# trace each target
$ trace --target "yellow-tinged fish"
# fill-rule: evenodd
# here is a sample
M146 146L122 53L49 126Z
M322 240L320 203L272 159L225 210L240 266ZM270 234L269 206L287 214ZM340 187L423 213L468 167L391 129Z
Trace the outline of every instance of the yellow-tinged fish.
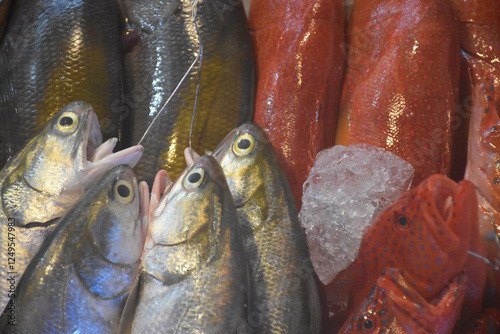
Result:
M151 210L157 207L151 216L143 257L144 275L140 282L132 333L243 333L247 331L246 314L248 275L242 240L240 235L236 210L221 168L213 157L205 156L199 159L182 173L159 202L151 201ZM154 196L158 199L160 187L162 172L157 175L153 189Z
M143 183L139 186L130 166L122 165L112 169L96 182L68 212L44 243L28 267L19 284L14 296L8 304L2 319L1 333L64 333L95 334L117 333L122 311L138 274L140 259L145 239L149 196L147 185Z
M142 155L142 146L136 146L114 153L112 151L117 141L115 137L101 144L102 140L99 123L91 106L85 102L75 102L66 106L48 122L0 172L0 229L0 302L2 308L6 305L29 262L36 253L45 237L54 227L58 219L81 197L88 186L115 165L124 164L135 165Z
M230 189L235 201L244 239L250 278L250 297L248 323L253 328L255 333L319 333L321 318L319 301L305 234L298 220L298 214L288 182L273 148L265 132L257 124L247 123L231 132L215 150L214 155L223 168Z
M132 112L130 127L132 131L132 144L138 143L146 130L180 82L199 53L199 39L203 45L201 75L198 81L199 63L195 65L147 134L142 143L145 148L144 156L135 169L139 179L144 179L151 185L158 169L165 169L174 179L184 168L183 149L190 145L189 136L198 85L198 97L192 137L192 147L199 152L213 149L231 129L252 118L254 94L254 68L250 36L243 6L240 1L226 0L200 0L194 8L196 13L195 21L199 29L199 37L193 20L193 0L155 0L121 0L131 26L138 34L140 41L125 57L127 106Z
M16 0L13 4L13 11L2 42L2 50L6 55L8 68L0 68L0 77L4 76L6 71L11 73L14 101L19 115L20 127L16 134L23 145L28 141L33 133L41 128L66 104L81 100L90 102L101 122L105 140L115 136L121 141L121 122L125 116L120 108L123 93L122 64L120 51L119 12L115 0ZM0 162L6 159L0 156ZM0 97L4 98L2 91Z

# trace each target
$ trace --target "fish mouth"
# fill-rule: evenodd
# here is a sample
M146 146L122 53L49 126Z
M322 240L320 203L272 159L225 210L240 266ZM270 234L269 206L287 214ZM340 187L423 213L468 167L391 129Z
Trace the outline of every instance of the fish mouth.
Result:
M229 132L226 136L219 144L210 155L217 159L220 163L221 162L220 160L226 150L232 146L230 145L233 141L234 133L240 128L236 128Z
M118 165L126 164L133 168L140 159L143 153L144 149L142 145L136 145L116 152L112 152L118 141L118 139L114 137L103 142L100 125L96 115L94 111L91 108L88 115L87 126L84 139L84 152L86 152L85 168L88 176L98 177L108 170Z
M460 244L456 228L457 226L455 217L456 215L455 211L457 206L457 196L461 191L461 186L444 176L440 175L432 175L429 179L426 185L421 191L423 196L430 193L429 204L427 215L428 226L433 237L443 251L456 251Z

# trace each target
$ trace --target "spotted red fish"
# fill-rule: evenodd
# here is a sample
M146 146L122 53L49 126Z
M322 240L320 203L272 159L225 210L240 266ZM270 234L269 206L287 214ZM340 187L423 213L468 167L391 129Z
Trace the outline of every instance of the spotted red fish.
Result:
M477 197L474 185L466 180L458 184L444 176L436 174L428 178L417 187L407 192L397 201L386 208L375 220L362 239L358 257L354 263L354 276L351 288L354 305L359 304L371 289L383 270L389 266L404 270L407 281L423 298L430 300L438 295L445 286L450 281L467 267L468 285L465 306L468 313L479 313L485 280L486 270L485 263L469 256L468 252L472 245L480 248L473 250L479 254L484 254L479 242Z
M369 294L353 311L339 333L377 333L381 334L420 333L431 333L438 334L451 333L460 314L465 295L466 283L466 277L462 274L458 275L445 290L443 296L430 303L419 294L405 278L401 271L393 268L388 268L377 281L375 286Z
M254 121L264 128L280 160L291 187L298 209L301 207L302 187L319 151L325 148L333 146L334 142L341 83L345 59L344 54L344 13L342 0L302 0L298 1L280 0L252 0L249 20L256 59L257 82Z
M458 102L459 66L459 40L457 23L452 14L450 0L356 0L348 25L347 35L348 55L346 77L342 93L335 144L346 145L357 143L365 143L384 148L411 163L415 168L414 186L434 173L448 174L450 170L452 143L452 122L455 106Z
M499 242L500 228L500 119L495 102L495 93L492 80L483 80L476 85L473 92L473 105L470 128L468 163L465 178L476 184L479 197L479 218L480 238L486 249L487 257L492 264L489 268L487 284L485 292L485 304L492 307L500 307L500 272L494 270L494 266L500 265L500 246Z

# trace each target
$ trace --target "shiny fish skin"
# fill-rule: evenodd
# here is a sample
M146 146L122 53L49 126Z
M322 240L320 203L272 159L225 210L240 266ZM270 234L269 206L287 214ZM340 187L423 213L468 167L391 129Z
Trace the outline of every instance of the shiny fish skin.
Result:
M384 148L412 164L416 170L412 186L416 186L430 175L437 173L449 175L453 150L452 129L458 97L460 61L460 48L457 22L451 11L450 0L356 0L348 23L347 36L348 54L346 74L340 105L340 111L335 144L346 145L358 143L365 143Z
M122 64L120 52L119 18L116 3L112 0L17 0L14 4L13 13L3 39L3 43L10 67L15 100L19 113L21 125L17 135L22 138L21 146L27 142L32 133L36 132L65 105L74 101L84 100L92 104L101 123L105 139L117 137L121 140L119 105L123 94L122 81Z
M235 206L220 167L213 157L203 156L182 173L161 201L157 209L152 215L143 257L145 276L140 285L139 300L131 333L241 333L245 330L248 275L242 240L240 235ZM202 177L195 178L197 174Z
M249 324L256 333L319 333L321 320L320 306L305 234L298 220L298 214L293 197L284 173L268 138L263 129L252 123L246 123L231 132L215 150L214 155L223 168L229 187L234 198L244 239L249 267L250 285Z
M10 276L9 272L15 271L15 284L17 284L28 263L38 250L44 238L53 228L58 219L80 198L86 188L109 169L115 165L127 163L133 166L141 156L142 146L135 146L119 152L111 154L115 141L111 140L101 145L101 136L99 124L91 106L85 102L74 102L64 108L36 135L22 149L0 172L0 199L1 203L0 218L1 233L0 246L0 299L2 309L9 299L10 282L6 281ZM65 117L73 117L73 126L61 127L60 120ZM10 254L8 246L9 242L14 242L14 255ZM9 219L14 220L13 231L8 229ZM14 261L8 257L16 259L12 267L8 264ZM92 162L89 155L95 155ZM15 240L7 240L10 235Z
M146 232L147 213L141 212L140 203L148 195L147 186L143 185L140 193L134 173L130 167L122 165L112 169L93 185L65 216L47 239L28 267L17 288L15 299L15 326L8 324L8 312L3 316L3 333L116 333L123 307L137 275ZM124 192L120 189L128 189L128 195Z
M244 9L240 2L228 0L201 0L198 5L197 20L204 47L199 96L192 140L193 149L202 152L213 149L232 128L252 118L254 93L252 49ZM132 129L132 144L138 143L149 124L178 84L198 53L198 40L192 20L191 12L193 1L187 0L122 0L132 26L138 33L141 40L125 58L127 86L127 96L133 115L130 125ZM187 147L198 74L198 65L196 65L167 107L165 112L156 122L143 142L145 149L144 157L135 169L139 179L144 179L151 185L156 172L164 168L174 179L184 168L183 149Z
M467 279L464 274L458 275L445 287L441 297L429 302L424 299L407 281L402 270L391 268L387 268L378 279L373 289L360 304L356 306L349 318L338 333L376 333L383 334L419 333L440 334L451 333L460 314L465 294L465 287L467 283Z

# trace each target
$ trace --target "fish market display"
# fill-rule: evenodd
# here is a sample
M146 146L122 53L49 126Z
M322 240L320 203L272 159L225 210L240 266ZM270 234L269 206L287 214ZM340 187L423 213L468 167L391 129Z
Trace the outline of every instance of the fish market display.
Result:
M483 80L476 85L473 92L473 105L470 123L469 154L465 178L473 182L477 187L479 202L479 223L481 240L486 249L487 257L492 264L498 267L500 263L500 245L499 241L500 233L500 189L498 184L500 179L500 172L498 168L500 159L500 139L498 132L500 125L499 109L496 108L494 87L492 80ZM492 306L500 307L500 270L495 271L490 265L485 296L486 302Z
M84 100L91 104L100 120L105 139L118 136L121 140L121 120L123 116L119 108L122 95L122 67L120 51L119 18L116 3L112 0L16 0L10 22L6 30L2 46L6 55L14 92L14 103L19 114L20 124L16 134L22 146L31 138L32 134L41 128L65 105L74 101ZM5 75L5 69L0 68L0 77ZM6 93L1 90L0 95Z
M323 306L324 321L323 330L327 332L337 331L346 319L349 309L348 304L350 284L352 277L352 263L357 256L363 232L368 228L375 217L386 207L398 199L410 186L414 171L411 165L388 151L365 144L356 144L345 147L338 145L320 152L304 186L303 205L299 216L301 225L305 228L314 270L320 280L319 286L321 293L324 297Z
M131 333L237 333L246 322L246 313L248 274L236 209L220 166L213 157L203 156L186 169L166 193L152 214L143 257L144 279L141 279L137 307Z
M2 206L0 213L1 232L0 247L0 296L2 305L5 305L32 257L35 255L44 239L56 224L58 219L82 196L86 188L113 166L120 164L135 165L142 153L142 146L135 146L116 153L111 153L117 141L115 137L101 144L102 140L99 123L90 105L85 102L75 102L66 106L47 123L0 172L0 198Z
M245 123L231 132L214 151L214 155L222 167L236 205L246 250L250 279L250 295L248 323L256 333L319 333L321 318L319 302L305 234L299 223L297 210L287 180L272 146L263 129L252 123Z
M493 81L493 85L497 91L500 90L500 2L496 0L452 0L452 7L459 23L462 63L460 95L462 99L458 114L455 118L453 125L457 130L454 144L456 148L454 154L453 172L456 179L463 179L467 157L467 153L469 122L469 117L472 105L473 86L482 80L490 77ZM498 109L500 107L500 98L498 95L495 100Z
M342 94L336 140L336 144L347 145L362 142L384 148L411 163L416 170L413 185L417 185L430 175L437 173L448 175L450 171L452 144L452 133L451 124L458 99L459 69L459 48L458 27L451 10L449 0L384 0L368 1L360 0L355 2L348 25L347 42L349 48L346 78Z
M291 187L297 207L301 207L302 187L313 164L317 153L322 149L333 146L337 121L341 82L345 59L344 46L344 13L342 0L301 1L252 0L249 21L255 50L257 82L254 121L263 127L270 139L282 165Z
M28 267L17 288L15 296L7 306L15 309L14 319L9 318L9 312L3 314L2 333L117 333L121 313L137 275L145 238L148 212L148 190L145 182L139 187L132 169L125 164L112 169L94 184L65 216L44 243L40 250Z
M198 62L194 67L145 137L142 143L145 148L144 157L135 169L139 178L151 184L157 171L164 168L174 178L185 168L183 152L189 144L189 136L197 89L199 88L192 137L192 148L200 152L212 149L235 127L252 117L254 92L253 83L253 62L250 37L242 4L231 0L200 0L196 7L196 25L200 28L198 37L193 19L193 0L173 1L165 0L145 1L122 0L131 26L138 34L140 41L125 57L127 72L127 104L134 114L129 125L132 131L131 143L138 143L167 100L199 54L199 37L203 43L203 49L200 80Z
M444 295L431 303L425 300L418 291L413 288L402 271L389 267L380 277L372 290L355 310L341 329L339 333L384 333L388 334L411 333L451 333L459 316L464 299L465 293L466 278L463 274L453 279L449 286L444 287L445 291Z
M355 269L351 290L354 305L358 305L372 288L382 271L388 266L400 269L412 288L426 299L436 298L447 283L465 269L468 282L462 317L480 313L486 275L486 264L480 260L469 255L469 250L484 256L484 249L479 240L477 197L474 185L465 179L459 185L444 176L436 174L427 179L417 187L403 195L400 199L389 206L377 217L363 236L358 257L354 263Z

